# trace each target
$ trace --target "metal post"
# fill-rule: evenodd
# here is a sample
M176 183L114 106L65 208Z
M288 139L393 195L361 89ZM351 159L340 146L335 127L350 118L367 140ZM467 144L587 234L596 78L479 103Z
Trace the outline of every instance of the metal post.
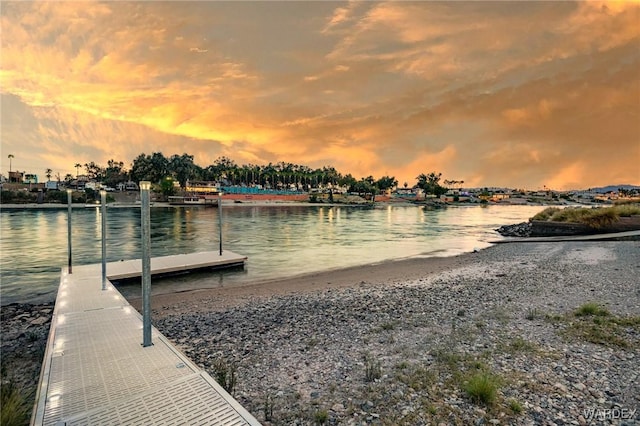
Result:
M102 290L106 290L106 191L101 189L100 193L101 199L101 219L102 259Z
M152 345L151 338L151 283L150 258L150 203L149 199L150 181L140 181L141 203L141 226L142 248L142 298L143 332L143 347L147 347Z
M219 191L218 196L218 205L219 225L219 255L222 256L223 249L222 248L222 203L221 194Z
M68 213L68 273L72 275L72 226L71 222L72 214L72 189L67 189Z

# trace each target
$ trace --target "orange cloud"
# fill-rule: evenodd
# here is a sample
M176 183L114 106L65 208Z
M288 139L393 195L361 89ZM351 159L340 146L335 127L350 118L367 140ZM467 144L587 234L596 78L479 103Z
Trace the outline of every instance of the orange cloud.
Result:
M573 185L581 178L584 185L640 182L637 171L640 111L637 45L640 41L637 3L561 2L490 3L482 2L370 2L232 3L225 2L135 3L13 2L3 4L0 16L3 31L0 82L3 98L12 100L2 109L2 150L30 157L34 168L67 168L64 152L74 152L73 159L103 163L114 156L128 162L141 152L193 153L202 166L221 155L255 163L288 161L317 166L332 164L344 172L367 175L393 174L411 183L418 174L438 169L449 177L484 186L534 187L552 183L560 187ZM38 141L48 146L38 154ZM598 175L580 172L597 169Z
M556 174L551 176L546 185L548 188L555 189L563 189L580 188L588 177L586 176L589 171L583 162L575 162L567 165L558 170Z

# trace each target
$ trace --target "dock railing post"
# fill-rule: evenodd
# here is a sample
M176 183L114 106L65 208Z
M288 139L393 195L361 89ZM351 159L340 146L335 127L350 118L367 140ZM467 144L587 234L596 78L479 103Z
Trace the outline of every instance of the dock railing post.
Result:
M218 196L218 205L219 225L219 255L222 256L223 249L222 248L222 201L221 194L219 191Z
M105 189L100 191L101 201L101 231L102 265L102 291L106 290L106 193Z
M72 274L72 225L71 221L72 215L72 189L67 189L68 213L68 274Z
M142 299L143 333L143 347L147 347L152 345L151 332L151 280L150 255L150 203L149 199L150 181L140 181L141 205L141 222L142 254Z

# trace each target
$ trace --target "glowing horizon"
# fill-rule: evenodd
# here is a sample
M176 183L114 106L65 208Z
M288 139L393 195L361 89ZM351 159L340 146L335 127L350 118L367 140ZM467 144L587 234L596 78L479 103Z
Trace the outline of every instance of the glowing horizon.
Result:
M43 176L48 167L55 173L75 175L74 163L122 161L128 166L139 153L193 154L196 164L205 167L222 155L240 164L290 162L315 168L329 165L357 177L391 175L412 185L419 173L442 172L444 179L464 180L467 187L492 187L572 189L615 184L640 184L640 51L640 4L625 2L138 2L125 3L3 2L1 17L2 174L9 170L8 154L13 154L12 168Z

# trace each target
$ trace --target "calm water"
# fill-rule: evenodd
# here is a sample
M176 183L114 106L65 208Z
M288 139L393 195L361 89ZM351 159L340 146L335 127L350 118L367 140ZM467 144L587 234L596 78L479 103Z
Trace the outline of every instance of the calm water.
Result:
M488 241L499 237L493 230L501 225L522 222L544 208L537 206L478 206L456 207L430 212L414 206L381 206L376 208L304 206L226 206L223 210L223 247L250 258L244 270L194 274L154 281L154 288L162 291L234 285L248 282L413 256L449 256L490 246ZM2 303L50 301L54 298L62 268L67 264L67 210L3 210L0 217L1 291ZM218 209L192 208L153 208L151 212L151 256L214 250L218 249ZM140 210L131 208L107 209L107 243L108 261L140 258ZM73 264L99 263L101 259L101 218L98 208L73 210ZM133 287L122 292L140 291Z

